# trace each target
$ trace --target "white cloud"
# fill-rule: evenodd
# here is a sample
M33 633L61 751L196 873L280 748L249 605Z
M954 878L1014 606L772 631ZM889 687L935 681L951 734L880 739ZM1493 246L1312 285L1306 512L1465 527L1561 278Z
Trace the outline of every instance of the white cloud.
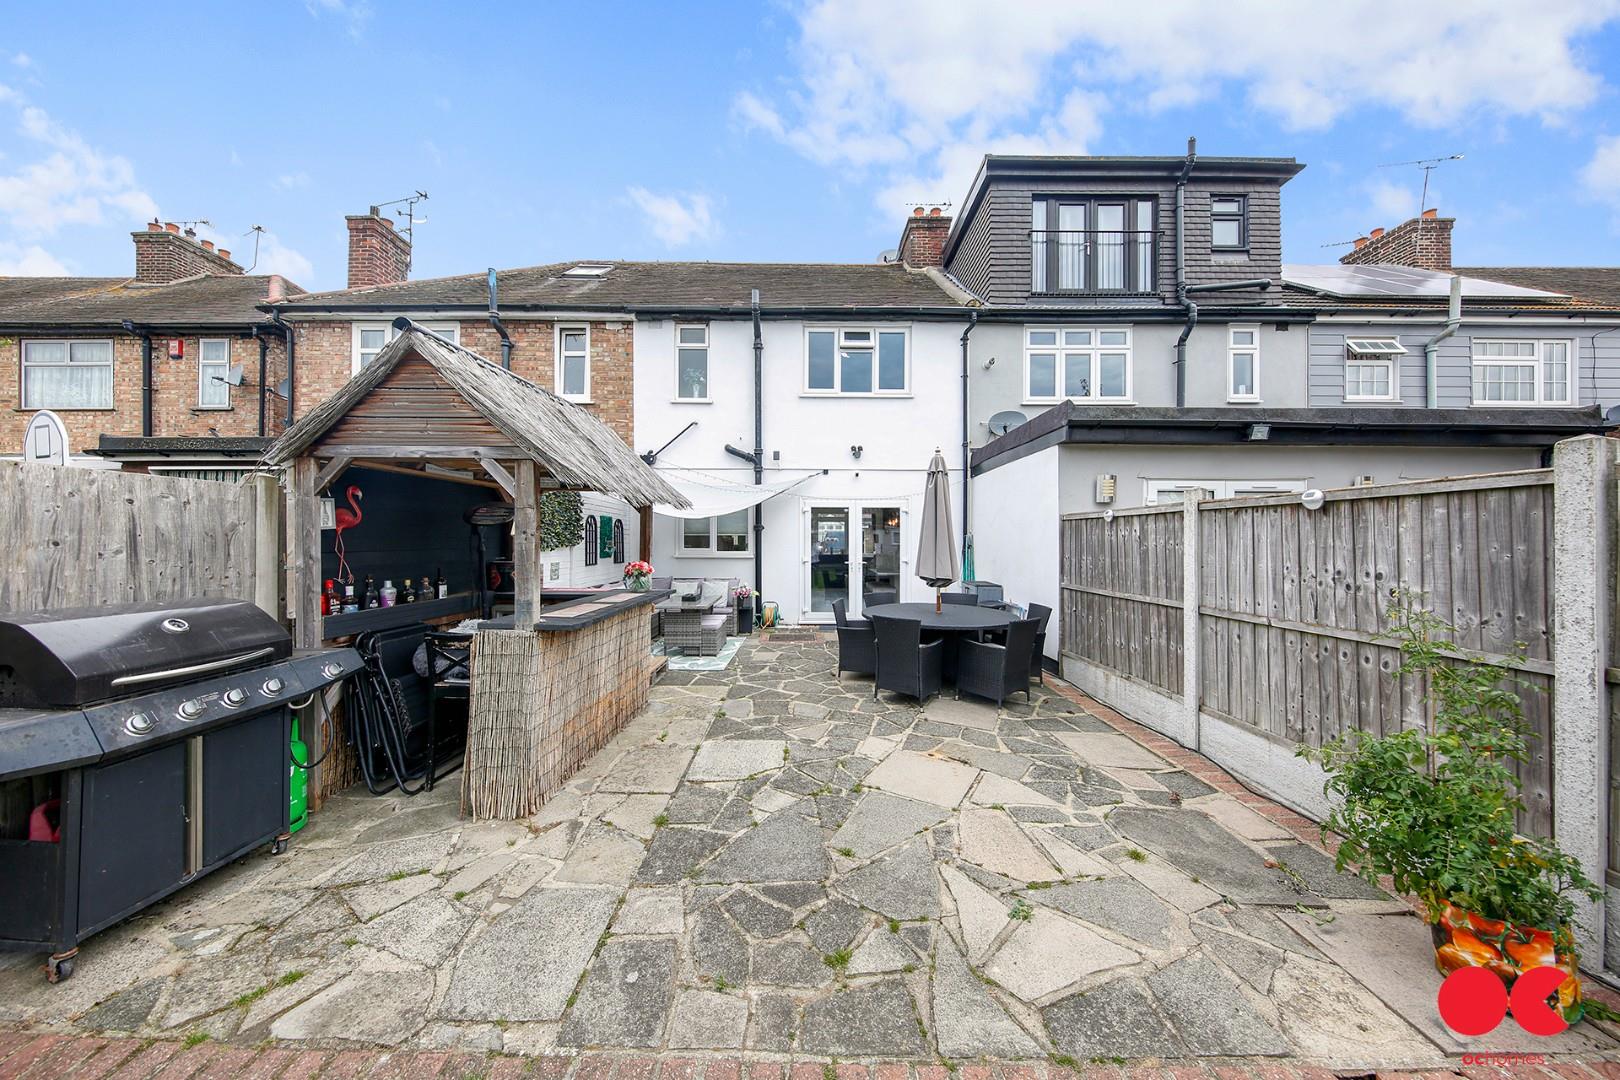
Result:
M0 241L0 276L66 276L70 273L66 266L38 245L24 246Z
M317 18L332 16L343 22L347 33L352 39L359 40L363 35L373 15L373 10L368 0L306 0L306 10L313 16Z
M307 189L312 183L309 173L302 171L292 173L282 174L275 178L273 185L276 189L284 191Z
M733 101L733 117L823 165L875 170L884 175L883 199L901 188L960 180L964 160L992 150L1079 151L1099 134L1106 108L1168 109L1185 107L1234 90L1250 109L1273 116L1288 130L1323 129L1357 108L1386 108L1418 127L1441 128L1482 117L1530 117L1557 124L1595 99L1603 84L1599 74L1576 49L1577 42L1620 12L1620 0L1552 0L1528 6L1515 0L1489 0L1448 8L1396 0L1346 0L1338 4L1277 5L1271 0L1181 0L1115 5L1002 0L989 16L971 0L908 0L880 5L854 0L814 0L799 12L798 77L779 93L742 92ZM966 182L946 193L959 199Z
M12 58L12 62L16 67L26 69L32 67L34 62L29 54L22 52L17 52Z
M46 237L69 225L98 225L111 220L133 226L157 214L157 204L137 183L129 160L91 147L79 135L58 125L44 110L30 104L15 91L0 84L0 102L16 108L17 131L28 143L37 144L43 155L0 174L0 218L23 238Z
M1620 136L1601 136L1597 139L1593 156L1580 170L1578 177L1583 192L1595 201L1609 205L1620 215Z
M693 241L707 240L715 235L716 225L712 216L710 199L702 194L658 194L638 186L627 189L627 195L643 213L651 230L668 247L679 247Z
M1418 215L1419 209L1419 189L1414 186L1405 185L1381 178L1367 182L1365 189L1368 199L1368 213L1372 219L1372 224L1363 228L1381 227L1390 228ZM1438 205L1437 192L1431 186L1429 205Z

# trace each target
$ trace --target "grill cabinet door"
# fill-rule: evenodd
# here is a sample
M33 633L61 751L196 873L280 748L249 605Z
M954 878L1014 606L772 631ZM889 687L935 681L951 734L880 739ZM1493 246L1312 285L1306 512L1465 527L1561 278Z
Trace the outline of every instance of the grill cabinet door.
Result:
M287 830L289 813L288 776L290 726L286 709L277 708L203 735L203 781L202 785L203 867L210 867L258 843L265 842Z
M171 888L185 877L186 795L186 756L184 743L174 743L109 764L85 769L78 916L80 937L116 921Z

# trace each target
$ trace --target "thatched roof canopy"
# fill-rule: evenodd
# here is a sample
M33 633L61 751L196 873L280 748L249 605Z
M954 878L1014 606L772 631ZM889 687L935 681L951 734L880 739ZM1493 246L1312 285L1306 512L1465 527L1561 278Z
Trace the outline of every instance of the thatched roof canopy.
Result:
M639 458L606 423L579 406L402 318L394 321L399 335L337 393L299 419L265 452L265 464L278 467L310 452L350 411L383 383L401 362L414 357L426 363L485 420L562 487L619 495L634 505L670 504L689 506L683 496ZM424 438L422 445L430 449L435 443Z

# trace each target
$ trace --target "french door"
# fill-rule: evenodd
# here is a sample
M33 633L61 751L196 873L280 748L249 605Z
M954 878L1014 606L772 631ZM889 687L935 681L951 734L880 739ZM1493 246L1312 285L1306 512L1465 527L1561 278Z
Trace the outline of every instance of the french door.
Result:
M892 500L886 503L843 502L806 504L804 508L804 622L833 622L833 603L842 600L850 617L857 616L869 605L897 601L904 568L910 560L902 557L905 509Z

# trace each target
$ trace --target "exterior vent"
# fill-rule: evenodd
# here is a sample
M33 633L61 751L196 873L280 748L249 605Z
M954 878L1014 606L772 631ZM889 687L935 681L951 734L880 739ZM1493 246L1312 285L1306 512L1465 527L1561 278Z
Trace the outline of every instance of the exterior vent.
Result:
M1363 474L1355 478L1352 486L1359 487L1369 487L1376 485L1376 479L1374 475L1370 474Z
M1115 501L1117 488L1117 474L1098 474L1095 479L1095 490L1094 501L1099 504L1110 504Z

